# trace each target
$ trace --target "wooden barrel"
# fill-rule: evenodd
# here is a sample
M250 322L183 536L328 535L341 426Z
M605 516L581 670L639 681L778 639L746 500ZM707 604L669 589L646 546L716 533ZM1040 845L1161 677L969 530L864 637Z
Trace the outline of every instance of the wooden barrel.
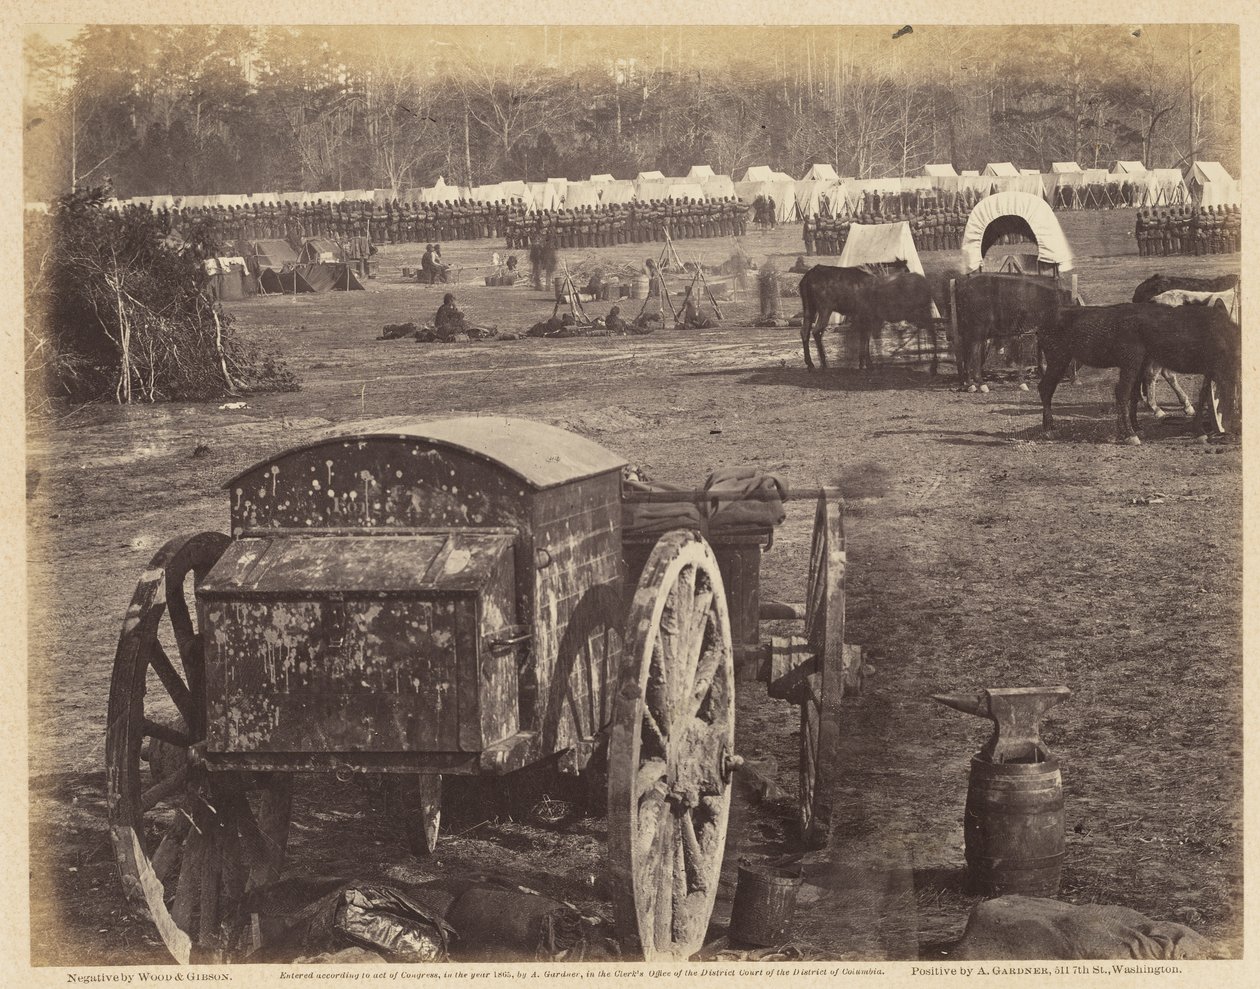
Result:
M739 865L738 878L731 909L731 916L728 934L733 943L760 947L781 944L794 915L798 891L802 882L802 871L800 866L781 868L744 860Z
M640 275L635 278L631 284L630 298L637 299L646 299L648 295L650 283L650 278L646 275Z
M1057 759L1043 751L1038 762L993 763L973 756L964 819L965 842L969 887L989 897L1012 893L1046 897L1058 895L1064 851L1065 819L1061 773Z

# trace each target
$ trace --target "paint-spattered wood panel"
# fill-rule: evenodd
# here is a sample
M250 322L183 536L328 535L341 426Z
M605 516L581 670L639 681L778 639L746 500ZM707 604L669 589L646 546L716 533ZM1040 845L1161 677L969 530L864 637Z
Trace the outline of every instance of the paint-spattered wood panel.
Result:
M517 731L517 656L515 648L497 645L515 627L514 554L510 536L464 530L440 535L384 537L277 537L271 540L237 540L203 582L198 598L204 622L209 713L209 749L213 752L477 752ZM364 556L378 564L368 587L357 572L346 578L341 567ZM265 566L270 556L293 566Z

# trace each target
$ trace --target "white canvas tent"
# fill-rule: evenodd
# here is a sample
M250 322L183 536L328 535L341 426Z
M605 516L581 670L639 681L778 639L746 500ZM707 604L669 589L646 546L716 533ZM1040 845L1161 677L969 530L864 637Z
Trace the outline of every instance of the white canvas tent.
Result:
M977 170L973 169L964 169L959 172L960 177L978 177L981 173Z
M1051 173L1056 174L1078 174L1082 172L1081 166L1075 161L1067 162L1053 162L1051 168Z
M663 181L665 178L664 174L658 170L652 170L639 172L635 181L640 182Z
M1021 168L1019 171L1021 176L1035 176L1039 178L1041 173L1038 169L1027 169Z
M673 200L690 199L701 200L705 197L703 187L698 182L676 181L669 186L668 198Z
M564 194L564 206L570 209L597 205L600 201L600 192L603 187L601 183L588 182L568 182Z
M687 181L695 183L702 183L715 176L715 174L712 168L708 165L693 165L688 172L686 177Z
M1180 170L1176 168L1159 168L1150 170L1143 176L1133 177L1140 191L1134 203L1139 206L1181 205L1190 202L1190 194Z
M603 191L602 202L606 204L621 204L631 202L635 197L635 183L630 180L614 180L610 182L601 184Z
M672 183L663 179L656 180L639 180L634 183L636 198L642 201L655 200L662 200L670 198L670 191Z
M829 181L834 182L839 181L839 177L835 169L832 165L824 163L816 163L811 166L803 177L801 181Z
M932 164L924 164L922 174L927 177L956 177L958 174L951 163L936 163Z
M796 210L794 182L788 184L766 181L741 181L734 184L737 197L746 205L750 207L758 196L773 198L776 206L775 213L777 222L787 222L794 218Z
M801 217L824 216L835 216L840 207L845 203L845 185L838 180L802 180L796 183L796 204L798 213Z
M990 244L985 238L991 224L1003 217L1016 217L1022 220L1037 242L1039 262L1057 265L1060 272L1070 270L1073 264L1071 252L1053 209L1040 197L1020 192L1001 192L980 200L971 212L964 231L961 249L968 272L980 270L984 252Z
M734 183L728 175L714 175L703 183L704 196L714 199L726 198L735 195Z
M869 225L853 223L837 264L842 267L878 263L905 261L911 273L924 274L923 268L914 244L909 222L902 221L894 223Z
M1141 162L1135 161L1125 161L1117 160L1113 168L1111 174L1116 175L1143 175L1147 170Z
M594 182L610 182L614 181L614 177L610 174L604 173L606 174L596 174L590 176L589 181Z
M742 182L762 182L770 180L773 173L769 166L751 166L747 168L743 177Z
M1219 162L1204 162L1194 161L1190 170L1188 185L1196 200L1200 206L1241 205L1241 191L1239 182L1232 177Z
M981 174L991 177L1015 177L1020 174L1018 169L1010 162L999 162L995 163L988 163Z

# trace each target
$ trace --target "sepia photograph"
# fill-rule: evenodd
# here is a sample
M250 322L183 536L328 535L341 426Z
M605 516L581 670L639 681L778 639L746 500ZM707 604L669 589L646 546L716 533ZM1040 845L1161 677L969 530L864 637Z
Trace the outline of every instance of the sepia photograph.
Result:
M1250 95L1242 4L1142 5L1109 20L1014 23L996 7L938 24L878 10L765 8L739 22L717 11L608 24L596 8L544 23L460 23L460 10L426 9L404 23L217 23L225 9L18 25L22 373L11 428L25 439L24 528L27 759L11 782L27 813L29 889L11 894L8 910L29 915L29 942L10 951L48 983L196 969L244 985L355 975L361 966L547 963L596 976L722 975L1184 977L1200 962L1244 961L1243 149Z

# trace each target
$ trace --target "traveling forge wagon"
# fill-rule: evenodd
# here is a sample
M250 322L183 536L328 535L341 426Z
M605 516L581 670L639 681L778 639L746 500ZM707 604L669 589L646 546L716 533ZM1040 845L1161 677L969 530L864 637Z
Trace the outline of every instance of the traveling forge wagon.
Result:
M244 959L259 940L244 905L249 892L279 878L285 861L294 773L386 774L404 794L408 843L421 855L438 840L442 776L501 776L547 761L585 777L607 771L609 868L618 936L627 954L687 958L702 945L717 891L729 814L734 753L735 660L725 575L711 545L697 532L677 528L656 538L632 586L623 554L621 458L583 438L540 423L500 417L474 417L376 428L297 447L256 465L228 482L232 535L204 532L174 538L157 553L142 576L124 621L111 682L106 748L109 825L125 893L152 921L178 961ZM843 547L838 502L820 497L805 637L742 653L809 707L810 813L816 819L828 782L819 768L833 751L842 681Z

